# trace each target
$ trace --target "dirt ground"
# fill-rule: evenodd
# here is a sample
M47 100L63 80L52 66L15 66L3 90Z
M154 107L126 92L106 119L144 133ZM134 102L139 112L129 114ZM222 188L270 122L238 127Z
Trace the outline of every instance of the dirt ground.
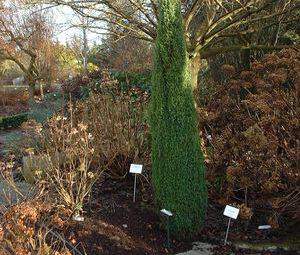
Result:
M175 239L171 239L171 248L166 248L167 238L166 233L162 227L162 219L155 209L151 188L148 184L143 186L141 182L138 183L138 188L137 201L133 204L133 179L131 176L123 181L113 181L109 179L96 184L89 204L89 208L86 208L85 221L81 223L74 222L70 224L67 233L69 239L81 249L83 249L89 254L98 255L96 254L133 255L153 255L174 254L190 250L194 241L199 241L216 244L214 252L216 254L296 254L294 253L287 253L282 251L253 253L253 251L241 250L237 250L230 246L224 246L222 242L225 235L227 220L222 215L223 208L210 204L208 210L206 223L204 227L193 240L179 241ZM251 228L246 231L244 224L233 223L229 237L229 240L245 240L267 242L275 242L283 238L276 233L263 234L265 233L253 232Z

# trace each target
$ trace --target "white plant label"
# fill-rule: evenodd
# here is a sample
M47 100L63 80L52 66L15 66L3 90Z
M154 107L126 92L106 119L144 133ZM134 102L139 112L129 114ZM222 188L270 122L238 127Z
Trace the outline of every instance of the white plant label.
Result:
M73 220L80 222L83 222L84 221L84 217L83 217L79 215L74 215L73 218Z
M226 205L223 215L227 216L228 217L233 219L237 219L239 213L239 209L228 205Z
M261 225L257 228L260 230L264 230L271 229L271 226L269 225Z
M162 213L168 216L173 216L173 214L169 211L165 209L162 209L161 212Z
M142 172L143 165L135 164L131 164L130 169L130 171L128 172L136 174L141 174Z
M136 198L136 192L137 178L137 174L141 174L142 172L143 165L137 164L132 164L131 163L129 172L134 174L134 189L133 198L133 202L135 202Z

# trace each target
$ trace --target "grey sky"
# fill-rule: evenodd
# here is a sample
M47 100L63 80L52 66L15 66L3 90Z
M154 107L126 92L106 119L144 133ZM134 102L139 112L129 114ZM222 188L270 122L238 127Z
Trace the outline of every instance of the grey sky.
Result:
M71 41L74 36L77 36L82 37L82 31L80 28L76 28L72 27L72 26L80 24L80 20L79 16L74 14L74 13L70 8L66 7L57 7L52 10L53 14L53 19L55 23L55 38L59 41L64 44L67 42ZM101 42L101 36L92 32L88 31L87 35L89 44L93 44L94 42L99 43Z

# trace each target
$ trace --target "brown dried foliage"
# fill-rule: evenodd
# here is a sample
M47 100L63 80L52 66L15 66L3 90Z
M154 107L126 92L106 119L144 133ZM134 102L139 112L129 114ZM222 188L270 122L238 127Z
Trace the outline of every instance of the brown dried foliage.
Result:
M11 207L9 210L4 213L0 226L0 254L6 255L13 254L23 255L27 254L60 255L66 255L71 254L70 252L61 241L53 240L51 236L51 231L47 227L51 225L59 226L58 223L63 221L58 213L53 213L50 204L39 200L31 200L33 201L24 202Z
M111 80L108 73L103 73L101 85L99 91L95 91L85 102L78 101L76 107L75 118L82 119L88 124L88 129L93 137L93 145L95 149L95 159L94 164L98 164L105 167L110 176L114 178L121 178L125 177L129 169L130 163L137 162L143 163L147 167L150 163L150 149L148 135L148 127L145 120L146 110L146 106L149 99L149 94L137 88L133 88L126 92L121 92L120 88L115 80Z
M27 91L23 91L18 90L14 91L0 91L0 104L1 106L0 111L0 115L11 115L26 111L27 111L29 107L28 104L29 95Z
M204 134L207 155L208 179L212 185L211 194L219 199L220 203L236 203L247 209L244 214L248 218L255 216L266 217L274 227L278 227L283 216L290 216L290 223L299 221L299 204L300 198L299 179L299 111L300 55L297 50L284 50L277 54L266 55L262 61L252 63L251 69L238 74L233 67L224 66L223 70L230 74L231 79L226 86L219 86L213 100L209 103L207 109L199 109L202 128Z

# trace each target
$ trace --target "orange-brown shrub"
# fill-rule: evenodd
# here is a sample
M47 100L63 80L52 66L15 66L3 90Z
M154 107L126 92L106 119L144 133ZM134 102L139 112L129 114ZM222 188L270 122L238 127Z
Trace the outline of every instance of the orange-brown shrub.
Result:
M246 218L255 217L266 223L270 223L274 227L279 227L285 217L289 217L290 224L299 221L300 202L299 175L299 113L300 55L298 50L284 50L279 53L266 55L261 61L252 63L251 69L237 73L234 68L227 66L223 68L231 78L226 86L217 86L217 90L207 108L199 110L201 119L202 131L205 141L207 157L208 179L212 185L210 191L212 196L218 199L221 204L234 203L246 209Z
M0 91L0 104L1 106L0 115L11 115L22 112L28 110L28 103L29 95L27 91L15 90L17 91Z
M23 255L28 254L50 254L65 255L72 254L60 240L55 241L52 236L48 226L54 226L58 227L61 222L63 222L58 213L53 214L50 204L39 200L31 200L33 201L24 202L13 206L4 213L0 226L0 254L6 255L13 254Z
M0 93L1 103L4 105L14 105L18 103L21 104L26 105L28 102L29 97L29 93L25 90L16 90L14 91L0 91Z
M149 97L148 93L134 88L123 94L118 88L116 83L112 82L102 82L101 87L101 92L92 94L88 99L82 102L77 102L75 116L80 119L83 119L88 125L88 129L93 137L93 145L95 149L95 163L105 166L112 178L120 178L125 177L129 169L130 163L137 162L143 163L147 167L150 163L150 148L148 136L148 127L146 123L146 108Z

